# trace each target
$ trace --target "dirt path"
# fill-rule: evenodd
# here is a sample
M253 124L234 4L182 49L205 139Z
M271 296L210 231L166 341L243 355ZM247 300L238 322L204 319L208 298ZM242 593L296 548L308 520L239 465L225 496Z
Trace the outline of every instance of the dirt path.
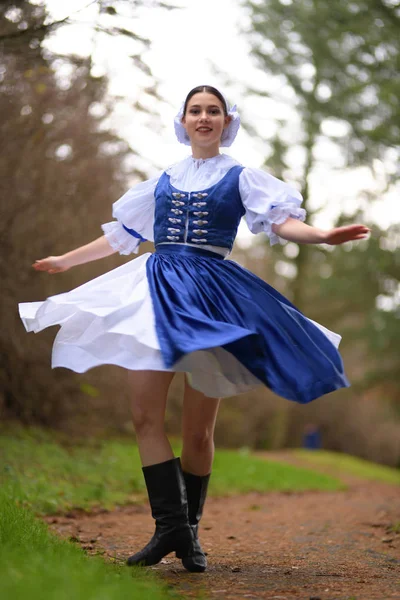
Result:
M203 547L208 554L209 568L204 574L189 574L182 567L180 562L170 554L160 565L152 567L167 583L187 598L224 599L266 598L280 600L385 600L400 599L400 534L390 530L392 525L400 522L400 491L397 487L377 483L353 481L346 492L324 492L252 494L228 498L209 498L202 523L201 538ZM131 553L146 544L153 532L153 526L147 506L136 506L90 515L75 514L49 519L50 526L61 535L75 539L91 554L101 552L108 557L123 561Z

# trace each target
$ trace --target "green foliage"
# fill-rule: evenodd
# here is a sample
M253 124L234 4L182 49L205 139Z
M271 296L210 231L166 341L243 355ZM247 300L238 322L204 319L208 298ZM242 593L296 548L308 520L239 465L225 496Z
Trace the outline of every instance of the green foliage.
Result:
M400 92L400 82L397 76L400 60L399 26L400 20L398 9L394 3L371 0L356 0L350 3L345 0L338 0L333 4L327 0L301 0L290 2L275 0L256 1L248 0L245 4L249 9L251 20L251 28L249 32L254 54L262 68L285 81L295 92L297 99L297 110L302 114L306 139L312 144L315 136L321 134L321 125L326 117L346 122L349 128L348 134L341 138L339 130L333 131L331 137L345 149L347 164L363 163L377 156L383 157L388 147L398 145L400 118L396 103Z

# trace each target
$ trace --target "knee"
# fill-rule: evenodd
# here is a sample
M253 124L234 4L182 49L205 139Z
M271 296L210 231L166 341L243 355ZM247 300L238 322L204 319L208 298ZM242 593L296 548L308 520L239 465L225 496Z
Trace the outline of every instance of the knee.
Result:
M157 433L164 430L164 425L163 420L160 416L153 413L145 408L140 407L132 407L132 419L134 428L136 435L140 437L145 437Z
M184 432L183 436L184 440L184 445L189 448L195 453L203 453L209 451L211 447L212 449L214 444L213 439L213 431L207 429L200 431L190 431Z

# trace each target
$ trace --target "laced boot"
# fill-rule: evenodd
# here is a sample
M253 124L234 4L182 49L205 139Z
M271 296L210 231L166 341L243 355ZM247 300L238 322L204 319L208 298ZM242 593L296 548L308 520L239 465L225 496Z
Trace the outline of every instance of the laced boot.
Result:
M205 572L207 565L207 559L201 547L198 537L198 528L200 520L202 516L204 504L206 499L207 491L210 475L202 476L197 476L189 473L183 472L184 480L186 485L186 489L188 502L188 508L189 522L193 532L193 541L188 553L177 552L177 557L182 559L183 566L190 572Z
M157 564L165 556L173 551L185 555L190 551L193 541L193 532L188 520L188 507L186 490L179 458L175 458L165 462L149 466L143 467L143 471L153 517L156 523L155 532L149 543L141 550L128 558L127 562L129 566L137 565L146 566Z

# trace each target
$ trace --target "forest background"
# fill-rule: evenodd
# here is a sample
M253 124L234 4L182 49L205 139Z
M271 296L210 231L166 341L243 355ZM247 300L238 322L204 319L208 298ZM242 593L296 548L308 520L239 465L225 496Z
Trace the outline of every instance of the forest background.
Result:
M232 257L277 288L310 317L344 336L341 347L351 387L304 406L285 401L262 389L222 402L215 442L220 446L272 449L299 446L310 427L318 427L324 447L400 467L400 228L395 208L399 192L400 156L400 2L393 0L267 0L232 2L239 17L239 38L223 37L224 46L246 44L253 77L233 78L211 63L212 83L219 82L241 107L246 131L241 134L242 153L261 157L259 166L296 186L303 194L309 223L334 225L357 221L368 224L373 232L367 241L335 248L289 244L271 248L265 238L242 235ZM0 250L1 303L0 320L0 414L2 419L42 425L77 434L131 432L128 389L124 371L111 365L80 375L62 369L50 370L50 354L55 331L27 335L18 317L17 302L38 300L75 287L133 257L114 256L54 277L32 271L33 259L63 252L100 236L100 225L111 220L111 205L131 184L147 178L171 162L168 142L154 160L140 151L143 135L155 142L169 139L164 117L175 113L160 77L153 73L151 62L152 31L143 36L141 22L153 17L169 22L184 9L184 2L96 0L84 3L59 18L52 14L49 1L3 1L0 5ZM118 124L127 101L114 90L113 74L98 65L99 49L115 54L115 62L125 66L134 98L130 103L134 133L127 136ZM179 434L182 378L177 376L171 389L167 422L169 433ZM85 23L89 51L82 53L73 29L87 5L93 10ZM63 51L55 50L51 40L62 34L68 41ZM151 244L145 243L141 251L151 251ZM183 89L193 87L188 76ZM234 147L231 154L242 160Z

